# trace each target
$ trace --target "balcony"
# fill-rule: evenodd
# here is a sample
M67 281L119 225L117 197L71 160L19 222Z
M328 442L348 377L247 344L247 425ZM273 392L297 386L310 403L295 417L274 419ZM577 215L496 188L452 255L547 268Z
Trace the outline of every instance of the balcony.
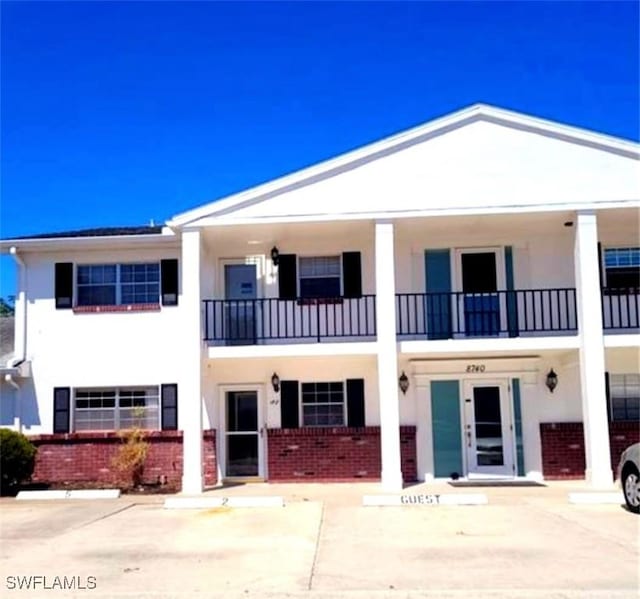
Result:
M640 329L639 313L640 311L640 289L636 288L614 289L605 287L602 291L603 328L607 333L618 332L624 333L634 330Z
M398 337L406 339L417 338L437 339L558 335L571 335L577 333L576 296L574 288L530 289L475 293L455 292L429 293L408 293L396 294L397 322Z
M224 345L253 345L265 343L294 342L309 342L374 341L376 336L375 295L364 295L357 298L299 298L288 300L269 298L238 300L204 300L204 340L210 343Z

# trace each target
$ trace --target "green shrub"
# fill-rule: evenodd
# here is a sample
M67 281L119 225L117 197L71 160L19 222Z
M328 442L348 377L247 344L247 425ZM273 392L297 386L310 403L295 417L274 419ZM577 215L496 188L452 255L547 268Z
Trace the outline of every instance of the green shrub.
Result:
M24 481L30 478L34 469L37 449L23 434L7 429L0 429L0 491L2 494L9 493L16 488Z

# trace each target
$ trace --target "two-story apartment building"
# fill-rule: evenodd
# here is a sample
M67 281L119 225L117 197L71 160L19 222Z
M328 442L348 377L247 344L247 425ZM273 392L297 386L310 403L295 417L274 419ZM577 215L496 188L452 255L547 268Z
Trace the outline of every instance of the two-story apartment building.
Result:
M3 366L2 424L20 428L40 446L35 478L54 481L109 481L118 430L134 425L149 429L151 449L144 473L149 480L173 481L191 494L221 480L314 481L380 480L385 489L400 489L404 481L461 478L586 478L596 486L608 486L620 451L639 438L640 148L639 144L479 104L268 183L176 216L163 226L72 232L1 241L0 248L15 255L18 271L14 358Z

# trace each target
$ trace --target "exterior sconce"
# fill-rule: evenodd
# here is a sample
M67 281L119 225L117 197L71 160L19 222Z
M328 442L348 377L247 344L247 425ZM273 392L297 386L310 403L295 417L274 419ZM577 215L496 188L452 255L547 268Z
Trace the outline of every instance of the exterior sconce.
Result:
M279 262L279 251L278 249L275 245L271 250L270 254L272 262L275 266L277 266Z
M398 380L398 383L401 390L403 394L407 394L406 393L409 387L409 380L407 376L403 370L402 373Z
M552 367L546 376L546 385L551 393L553 393L553 392L556 387L558 383L558 376L557 376Z
M274 372L271 378L271 382L273 389L275 393L278 393L280 389L280 379L277 373Z

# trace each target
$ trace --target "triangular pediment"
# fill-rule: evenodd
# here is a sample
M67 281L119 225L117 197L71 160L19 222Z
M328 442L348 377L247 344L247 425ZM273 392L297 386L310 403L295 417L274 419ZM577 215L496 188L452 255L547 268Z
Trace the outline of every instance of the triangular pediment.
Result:
M328 161L177 216L170 224L191 226L273 220L355 217L423 213L453 210L473 212L490 208L497 210L540 206L639 201L640 197L640 146L634 143L485 106L479 105L386 139Z

